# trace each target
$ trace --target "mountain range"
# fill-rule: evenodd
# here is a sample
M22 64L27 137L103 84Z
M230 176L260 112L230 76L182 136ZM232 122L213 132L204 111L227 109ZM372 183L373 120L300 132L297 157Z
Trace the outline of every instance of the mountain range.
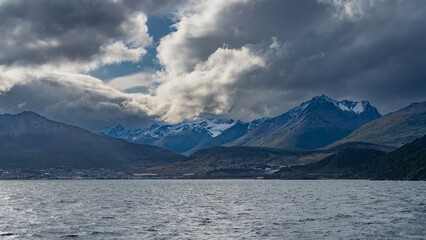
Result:
M244 146L256 146L260 147L300 149L315 149L327 146L329 144L346 136L364 124L381 117L376 108L370 105L369 101L355 102L347 100L339 101L334 100L324 95L321 95L301 104L281 115L267 120L254 129L237 139L226 145L231 146L241 145Z
M102 168L135 170L184 160L184 157L175 153L154 146L131 143L121 139L100 136L83 129L50 120L39 115L33 112L24 112L14 115L8 114L0 115L0 168L29 168L33 169L52 168L78 168L82 169L93 168Z
M424 167L426 163L425 147L426 123L426 102L414 103L407 107L381 117L377 110L367 102L337 101L323 95L314 98L274 118L263 118L247 123L241 121L210 119L185 122L173 125L153 125L145 129L129 130L120 125L104 129L99 135L77 127L50 120L33 112L0 115L0 169L106 169L123 170L129 173L142 171L156 173L166 176L179 176L183 173L196 173L200 177L249 177L266 175L277 178L319 178L323 177L344 178L411 179L424 179ZM273 174L265 170L272 168L279 172ZM189 158L171 151L187 153Z
M337 101L323 95L303 103L276 117L257 119L248 123L240 121L211 119L180 123L175 125L153 125L145 129L128 130L119 125L101 130L99 134L123 139L134 142L150 144L188 155L198 150L218 146L245 146L296 149L315 149L324 147L348 135L353 131L366 123L381 117L376 108L370 105L368 101L355 102L347 100Z
M236 124L232 119L225 120L217 119L205 119L207 120L192 121L188 121L173 125L164 125L160 126L156 124L151 125L149 128L132 130L124 128L122 125L118 124L115 126L102 129L99 133L101 135L124 139L131 142L144 144L148 144L161 147L178 153L182 153L188 151L201 142L214 138L229 128Z

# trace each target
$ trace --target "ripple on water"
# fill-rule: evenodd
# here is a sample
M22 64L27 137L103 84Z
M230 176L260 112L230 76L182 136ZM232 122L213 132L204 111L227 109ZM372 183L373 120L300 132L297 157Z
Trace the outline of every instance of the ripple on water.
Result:
M426 220L426 182L327 181L193 180L150 180L138 181L130 180L112 181L108 180L98 181L0 181L0 239L63 239L71 238L86 239L290 239L424 239Z

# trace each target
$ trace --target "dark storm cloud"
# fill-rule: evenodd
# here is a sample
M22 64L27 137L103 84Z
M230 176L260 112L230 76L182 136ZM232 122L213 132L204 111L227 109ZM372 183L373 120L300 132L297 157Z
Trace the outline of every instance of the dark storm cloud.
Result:
M203 116L219 116L248 120L259 117L276 115L316 95L326 94L337 99L369 100L383 113L395 110L416 101L424 101L426 89L426 30L426 8L422 0L399 1L395 0L309 0L287 1L263 0L167 1L105 0L39 1L9 0L0 3L0 91L0 111L37 110L50 116L61 116L83 126L124 121L143 124L155 118L171 122ZM125 61L137 61L145 52L144 48L152 42L146 27L146 15L173 15L175 30L160 40L157 50L158 60L164 70L150 74L142 73L112 80L108 86L96 79L79 75L53 75L51 68L38 70L38 66L62 64L76 66L74 72L87 66L91 67ZM151 87L145 94L129 94L117 91L143 86ZM69 112L79 113L70 117Z
M117 63L124 61L137 61L146 53L145 49L152 41L146 25L147 14L164 14L176 7L177 1L151 1L77 0L67 1L45 0L0 0L0 112L15 113L26 110L32 110L57 120L93 129L120 122L131 126L135 124L142 126L153 121L147 96L136 94L125 94L107 86L98 79L73 73L94 69L102 65Z
M188 77L184 74L198 72L196 66L201 62L209 62L211 55L224 45L228 48L237 50L243 47L249 48L253 56L259 56L265 61L266 67L249 69L220 87L211 89L211 93L194 96L194 91L184 91L178 92L177 88L170 88L170 94L197 102L213 104L209 96L226 95L226 101L216 101L217 106L227 105L226 109L231 115L248 119L266 114L272 115L281 113L292 106L315 95L326 94L335 98L368 99L384 113L395 110L412 102L424 100L426 89L426 59L426 33L423 29L426 24L426 10L422 1L325 1L303 0L301 1L253 1L217 6L216 10L206 10L199 15L183 16L183 21L177 25L177 32L168 38L164 39L159 49L160 58L170 73L182 76L181 80L174 80L188 83ZM197 89L206 83L200 80L193 82L192 88ZM191 106L186 110L190 112L200 106ZM202 108L205 114L214 112L206 108ZM204 16L213 16L215 20L206 20ZM226 64L237 66L242 63L235 62ZM179 104L186 104L183 99Z
M339 98L350 97L361 99L369 99L385 113L397 109L414 101L420 101L425 99L426 85L426 69L421 67L426 64L426 45L426 33L421 27L426 25L426 8L421 8L421 1L384 1L359 10L361 15L352 19L348 17L332 22L323 21L322 24L327 23L327 30L307 32L292 40L285 57L277 59L272 65L268 73L274 73L272 85L280 85L284 89L289 89L299 92L307 92L313 94L325 93ZM280 78L277 73L284 71L284 76Z
M177 10L178 6L188 2L188 0L123 0L123 3L133 9L141 9L141 10L149 15L171 15Z
M137 9L131 8L127 4L106 0L93 0L89 1L81 0L64 1L48 0L15 0L2 2L0 9L0 30L2 34L0 41L0 65L36 65L54 63L60 61L83 63L93 61L102 50L102 48L115 41L120 41L129 37L128 29L123 28L123 23L129 20L129 16Z
M96 131L100 128L120 122L128 126L146 126L154 121L154 118L147 115L148 109L144 109L139 106L149 106L149 100L139 95L130 95L117 91L106 86L100 81L84 75L78 74L49 74L48 73L35 76L30 75L22 78L31 80L18 81L12 87L2 94L0 93L0 110L6 110L10 113L18 113L27 110L34 111L52 119L66 123L84 127Z

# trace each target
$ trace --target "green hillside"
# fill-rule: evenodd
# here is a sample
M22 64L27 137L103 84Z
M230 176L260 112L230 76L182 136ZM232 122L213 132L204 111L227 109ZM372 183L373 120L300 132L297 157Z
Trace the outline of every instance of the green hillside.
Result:
M414 103L407 107L395 112L386 115L369 123L368 123L356 130L348 136L328 146L330 147L336 146L348 142L365 142L396 147L400 147L405 144L410 142L426 134L426 102Z
M396 150L388 153L372 149L355 149L349 148L327 157L320 161L302 166L295 166L287 168L283 168L272 177L276 178L289 179L316 179L327 178L350 179L366 179L389 180L426 180L426 135L421 138L417 139L412 142L407 144Z

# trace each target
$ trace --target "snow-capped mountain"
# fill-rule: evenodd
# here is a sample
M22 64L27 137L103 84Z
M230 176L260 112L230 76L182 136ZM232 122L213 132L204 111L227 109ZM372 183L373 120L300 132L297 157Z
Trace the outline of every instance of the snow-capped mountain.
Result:
M342 138L360 126L381 116L375 108L370 105L368 101L355 102L347 100L339 101L334 100L324 95L322 95L305 102L276 117L256 119L249 123L244 123L239 121L233 126L225 131L220 135L214 138L205 140L186 153L189 154L199 149L222 145L229 146L236 146L240 145L270 147L301 148L315 148L324 146L326 143ZM313 139L309 134L314 135ZM329 115L331 119L327 119Z
M283 114L265 121L257 127L228 145L237 145L256 146L278 148L297 148L310 149L323 147L346 136L359 127L382 116L377 111L368 101L357 102L346 100L338 101L323 95L313 98L291 109Z
M131 130L125 128L119 124L115 126L105 128L100 131L99 134L124 139L133 142L156 145L174 151L181 153L190 149L200 142L210 138L213 138L221 134L221 133L235 124L234 120L230 119L225 120L219 119L206 119L204 120L188 121L172 125L166 125L160 126L157 124L152 124L149 128L141 129L135 129Z
M322 95L305 102L276 117L270 118L260 118L247 123L241 121L213 119L209 119L193 121L188 121L172 125L165 125L161 126L154 124L148 128L131 130L119 125L103 129L100 134L124 139L133 142L156 145L176 152L189 154L199 149L222 145L229 146L241 145L280 148L300 148L309 149L323 147L346 136L359 127L381 116L373 106L367 101L358 102L346 100L338 101Z
M227 120L213 119L208 119L204 120L194 121L189 122L185 122L173 125L166 125L156 128L147 132L153 137L166 137L166 136L178 134L184 131L188 131L189 130L202 132L205 131L212 137L215 137L220 134L225 130L233 126L236 123L231 119Z
M344 111L351 112L359 115L361 114L368 109L372 107L369 102L369 101L364 100L360 102L353 101L347 100L337 101L327 96L323 95L322 96L318 96L297 106L293 108L284 114L288 114L292 117L296 117L304 111L310 104L315 102L318 101L323 101L328 102L333 104L341 110Z
M300 105L306 107L310 103L319 99L327 101L332 103L343 111L346 111L355 113L360 115L361 114L369 108L371 108L369 101L364 100L360 102L356 102L347 100L339 101L334 100L324 95L315 98L310 101L304 103Z

